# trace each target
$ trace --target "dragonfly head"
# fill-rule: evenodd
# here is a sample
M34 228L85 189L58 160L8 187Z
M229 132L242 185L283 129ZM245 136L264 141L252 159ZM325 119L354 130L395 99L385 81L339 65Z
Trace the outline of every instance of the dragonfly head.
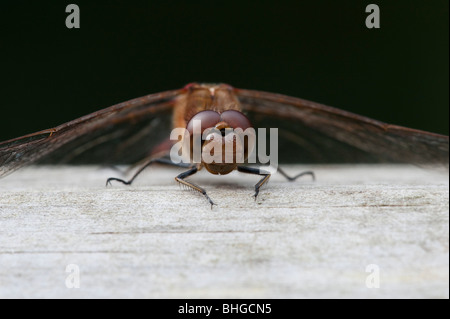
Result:
M195 159L195 152L201 150L201 162L210 173L223 175L229 173L235 169L239 163L243 163L247 159L249 154L253 151L256 135L247 117L241 112L234 110L227 110L220 113L210 110L205 110L194 115L187 125L187 129L190 137L190 148L191 160ZM200 147L195 148L195 143Z

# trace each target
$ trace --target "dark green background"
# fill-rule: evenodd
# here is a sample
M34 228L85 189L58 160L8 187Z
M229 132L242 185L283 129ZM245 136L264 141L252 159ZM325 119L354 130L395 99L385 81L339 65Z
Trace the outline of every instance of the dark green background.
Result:
M300 97L340 108L387 122L436 132L448 135L449 99L448 89L449 81L449 1L329 1L265 2L261 1L183 2L164 1L152 2L110 1L102 3L75 1L81 8L81 29L66 29L65 24L65 6L72 2L22 2L18 5L1 4L0 23L1 91L0 141L54 126L116 103L147 94L180 87L192 81L228 83L237 87L275 92ZM370 3L379 4L381 11L381 29L366 29L365 24L365 7Z

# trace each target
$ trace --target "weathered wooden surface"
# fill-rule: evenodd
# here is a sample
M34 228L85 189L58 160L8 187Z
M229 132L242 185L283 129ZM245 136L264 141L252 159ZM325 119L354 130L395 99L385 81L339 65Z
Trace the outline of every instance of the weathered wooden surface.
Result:
M178 188L173 178L179 170L152 167L131 187L117 185L105 189L105 178L119 175L114 170L88 167L52 168L41 167L24 169L0 181L0 298L56 297L61 298L119 297L184 298L224 297L253 298L353 297L362 298L449 298L449 177L447 171L427 170L405 166L314 166L318 181L312 183L309 178L293 183L285 182L281 176L274 176L255 203L251 196L256 177L235 173L229 176L215 177L204 172L192 179L207 189L211 197L219 205L212 210L201 195ZM73 264L79 267L79 288L68 288L77 272L66 272L66 267ZM377 275L378 268L379 288L367 288L367 280ZM290 166L286 170L294 172L312 168L303 166Z

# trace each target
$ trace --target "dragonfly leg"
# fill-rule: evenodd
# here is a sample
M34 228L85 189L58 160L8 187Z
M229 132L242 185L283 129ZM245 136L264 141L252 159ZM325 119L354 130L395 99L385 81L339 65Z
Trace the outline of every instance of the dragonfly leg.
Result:
M193 174L197 173L198 169L197 167L194 167L189 170L185 172L180 174L176 177L175 178L176 181L193 189L194 190L199 192L206 197L206 198L211 205L211 210L214 204L215 205L216 205L210 198L207 194L205 190L201 187L193 183L186 181L185 178L186 178L193 175Z
M284 172L279 166L277 169L279 173L283 176L289 181L294 181L298 178L302 176L309 175L311 176L313 181L315 181L315 175L313 171L308 171L302 172L293 177L291 177Z
M131 185L138 175L144 170L151 165L155 163L156 163L175 166L180 167L184 167L184 168L193 166L191 165L193 164L185 163L175 163L170 160L171 159L163 158L159 158L157 159L153 159L148 162L141 167L133 176L130 180L126 181L121 179L112 177L107 179L106 186L111 185L111 181L115 181L120 182L126 185Z
M259 182L255 185L255 194L252 196L255 198L255 202L259 193L261 186L265 184L269 179L271 175L269 172L256 168L246 167L242 166L238 166L238 171L244 173L252 174L262 176L262 177Z

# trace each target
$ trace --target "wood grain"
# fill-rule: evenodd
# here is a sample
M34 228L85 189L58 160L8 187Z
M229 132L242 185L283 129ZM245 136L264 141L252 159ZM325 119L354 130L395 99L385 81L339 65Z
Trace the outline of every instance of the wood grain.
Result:
M205 187L218 206L212 209L200 194L181 189L173 180L179 170L154 167L150 169L130 187L123 186L105 187L106 178L118 175L117 171L92 167L29 167L0 181L0 298L217 298L303 298L307 297L370 298L449 298L449 177L447 171L427 170L401 165L336 165L332 166L289 166L285 169L292 173L313 168L317 177L316 183L306 179L293 183L285 182L281 176L273 176L255 203L251 196L258 178L236 173L219 177L202 173L191 180ZM76 264L80 270L80 289L66 288L66 266ZM380 273L380 288L367 288L366 279L370 275L365 268L371 264L378 265Z

